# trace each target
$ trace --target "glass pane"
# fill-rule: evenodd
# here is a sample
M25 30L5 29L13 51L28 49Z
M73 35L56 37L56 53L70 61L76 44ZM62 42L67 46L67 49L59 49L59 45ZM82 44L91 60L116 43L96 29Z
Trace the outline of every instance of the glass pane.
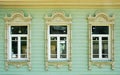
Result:
M57 58L57 37L51 37L51 58Z
M22 42L23 41L27 41L27 37L21 37Z
M50 34L67 34L67 26L50 26Z
M18 58L18 38L16 37L12 37L12 43L11 41L12 45L11 43L12 47L10 48L12 48L12 52L11 57L14 58Z
M99 37L93 37L93 58L99 58Z
M92 34L109 34L109 27L107 26L92 26Z
M108 58L108 37L102 37L102 58Z
M28 33L27 30L27 26L11 26L11 34L27 34Z
M66 46L67 48L66 44L67 40L66 42L66 37L60 37L60 58L66 58L67 54L66 55L67 51L66 48L67 50Z
M27 58L27 38L25 37L21 37L21 58Z
M51 41L57 41L57 37L51 37Z

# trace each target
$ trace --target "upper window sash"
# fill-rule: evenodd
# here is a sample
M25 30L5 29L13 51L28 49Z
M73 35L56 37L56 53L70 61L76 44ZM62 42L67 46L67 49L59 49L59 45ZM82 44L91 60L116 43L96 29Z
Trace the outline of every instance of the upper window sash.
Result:
M92 35L98 34L101 35L106 35L110 33L109 30L109 26L92 26L91 30L92 28Z
M11 36L13 34L28 34L28 26L11 26L10 28L11 32Z
M49 29L49 34L67 34L68 33L68 29L67 26L63 26L57 25L59 26L50 26Z

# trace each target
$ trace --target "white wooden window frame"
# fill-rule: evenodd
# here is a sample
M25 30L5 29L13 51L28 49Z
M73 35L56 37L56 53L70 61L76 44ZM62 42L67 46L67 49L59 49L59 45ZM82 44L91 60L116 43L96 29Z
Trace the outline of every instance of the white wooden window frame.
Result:
M68 30L68 25L67 28L67 34L50 34L49 30L50 32L49 28L50 30L50 26L52 26L51 24L48 28L48 60L68 60L68 52L69 54L68 49L68 35L69 31ZM67 44L66 42L67 45L66 50L67 48L66 53L67 53L66 56L67 54L66 58L60 58L60 37L66 37ZM57 37L57 58L53 58L49 57L51 56L51 46L50 41L51 43L51 37ZM60 26L62 25L58 25L56 26ZM64 26L65 26L65 25L64 24Z
M8 60L29 60L28 57L29 57L28 52L28 47L29 45L28 40L29 42L28 38L29 40L28 36L29 38L28 34L30 33L24 34L11 34L11 26L13 25L9 26L8 35L9 33L8 39L9 37L8 42L9 42L8 45L8 50L9 48L8 53ZM18 54L18 58L12 58L12 49L11 51L12 47L11 49L12 45L11 43L12 41L12 37L17 37L18 39L18 50L17 48ZM27 48L26 46L27 50L26 48L27 55L27 58L21 58L21 45L20 47L21 43L21 37L26 37L27 39ZM28 31L29 27L27 25L27 32L30 32ZM25 24L24 26L26 26ZM16 27L17 27L17 26L16 25Z

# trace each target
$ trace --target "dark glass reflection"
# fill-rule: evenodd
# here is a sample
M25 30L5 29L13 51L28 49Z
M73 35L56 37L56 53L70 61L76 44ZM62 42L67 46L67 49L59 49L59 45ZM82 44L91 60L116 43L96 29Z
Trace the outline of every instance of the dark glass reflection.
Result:
M67 57L66 50L67 50L66 47L67 49L66 42L67 44L66 37L60 37L60 58L66 58Z
M93 58L99 58L99 37L93 37Z
M21 58L27 58L27 38L25 37L21 37Z
M16 37L12 37L12 43L11 41L12 47L12 58L17 58L18 56L18 38Z
M108 58L108 37L102 37L102 58Z
M92 34L109 34L109 27L107 26L92 26Z
M27 34L27 26L11 26L11 34Z
M67 26L50 26L50 34L67 34Z
M51 58L57 58L57 37L51 37Z

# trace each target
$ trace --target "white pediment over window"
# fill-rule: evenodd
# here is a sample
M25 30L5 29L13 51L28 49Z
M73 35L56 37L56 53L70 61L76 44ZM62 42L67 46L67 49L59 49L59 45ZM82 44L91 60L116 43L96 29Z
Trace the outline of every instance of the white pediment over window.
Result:
M23 15L19 14L15 14L12 19L13 22L24 22L24 19Z
M54 22L64 22L64 20L60 17L56 17L51 21Z
M107 19L103 17L98 17L94 20L97 22L107 22Z
M108 15L104 13L100 13L96 15L95 20L95 21L100 22L107 22L109 19Z
M92 23L96 24L94 23L98 24L100 23L103 24L108 24L112 23L113 25L114 21L114 16L111 17L109 16L105 13L98 13L94 16L89 15L88 20L89 20L89 24L94 24Z
M4 18L7 23L18 23L19 22L26 23L31 21L31 16L29 14L27 17L23 15L25 14L21 12L14 12L16 13L12 13L11 16L7 16L6 14L5 18Z
M71 15L67 16L64 16L66 15L62 12L55 12L51 15L53 16L48 16L47 14L45 18L47 23L70 23L71 21Z

